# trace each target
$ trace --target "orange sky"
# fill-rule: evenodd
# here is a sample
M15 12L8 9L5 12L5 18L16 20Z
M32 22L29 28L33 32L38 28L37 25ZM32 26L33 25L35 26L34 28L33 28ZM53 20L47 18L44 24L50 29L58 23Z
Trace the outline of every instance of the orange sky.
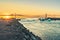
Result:
M14 14L14 13L17 13L17 14L29 15L29 16L34 17L34 16L45 15L47 13L49 15L51 14L51 15L60 15L60 8L59 7L58 1L56 2L55 1L47 1L47 0L46 1L41 1L41 0L39 1L39 0L34 1L34 0L33 1L31 0L31 1L30 0L29 1L27 0L24 1L24 0L20 0L20 1L19 0L16 0L15 1L13 0L13 1L10 1L10 0L8 1L8 0L5 1L5 0L2 1L0 0L0 15L4 14L4 15ZM55 5L55 3L57 4ZM37 1L37 2L36 1ZM41 2L40 1L41 1ZM51 3L52 2L52 3Z

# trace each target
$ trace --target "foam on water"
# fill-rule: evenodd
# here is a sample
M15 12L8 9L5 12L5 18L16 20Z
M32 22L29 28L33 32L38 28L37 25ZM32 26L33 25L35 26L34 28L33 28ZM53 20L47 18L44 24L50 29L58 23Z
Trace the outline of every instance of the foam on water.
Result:
M29 21L31 22L27 21L18 21L21 23L28 29L36 35L37 35L43 39L41 40L60 40L60 21L49 21L51 22L47 21L44 21L42 22L38 20L34 20L36 21Z

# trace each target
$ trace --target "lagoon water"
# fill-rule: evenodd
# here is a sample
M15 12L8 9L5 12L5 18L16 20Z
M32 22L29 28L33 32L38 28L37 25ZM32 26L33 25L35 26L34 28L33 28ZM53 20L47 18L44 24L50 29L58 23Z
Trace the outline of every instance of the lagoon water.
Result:
M45 21L33 20L25 21L27 20L23 21L18 21L24 25L24 27L26 27L29 31L38 36L41 37L42 40L60 40L60 21L57 20L55 21L50 20L52 21Z

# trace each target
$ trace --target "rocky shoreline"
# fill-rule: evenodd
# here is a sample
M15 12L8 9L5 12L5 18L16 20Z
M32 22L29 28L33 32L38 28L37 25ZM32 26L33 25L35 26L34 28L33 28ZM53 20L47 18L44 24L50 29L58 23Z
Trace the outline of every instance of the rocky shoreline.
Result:
M0 19L0 40L41 40L41 38L37 36L36 36L31 32L28 30L26 30L28 29L24 27L23 24L19 23L18 20L14 18L15 19L8 20L6 21L2 19Z

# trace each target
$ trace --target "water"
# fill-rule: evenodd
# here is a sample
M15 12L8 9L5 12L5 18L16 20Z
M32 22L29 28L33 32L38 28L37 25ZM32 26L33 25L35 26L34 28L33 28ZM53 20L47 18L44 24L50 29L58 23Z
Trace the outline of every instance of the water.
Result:
M36 35L40 37L41 37L42 40L60 40L60 21L56 20L58 21L49 21L51 22L47 21L44 21L42 22L38 20L34 20L36 21L18 21L20 22L29 30L35 34Z

